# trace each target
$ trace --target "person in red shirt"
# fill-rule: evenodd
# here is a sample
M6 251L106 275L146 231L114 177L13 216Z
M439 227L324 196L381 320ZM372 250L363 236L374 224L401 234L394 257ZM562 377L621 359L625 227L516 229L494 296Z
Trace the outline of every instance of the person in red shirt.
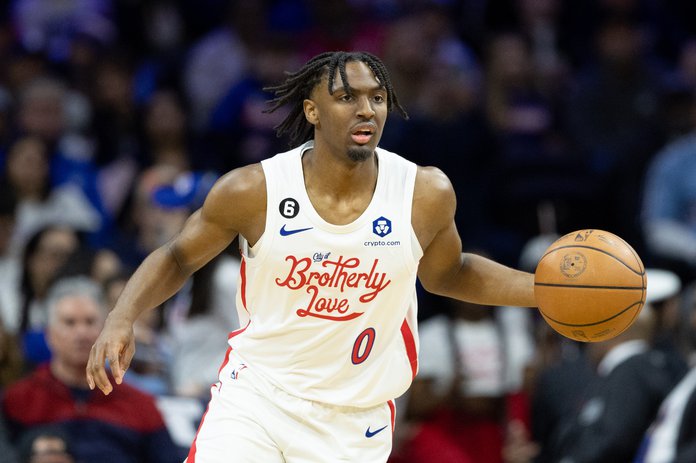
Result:
M84 373L91 348L99 333L106 317L106 309L100 287L87 277L71 277L59 281L49 290L47 340L52 354L50 362L38 368L31 374L8 387L2 399L2 409L7 421L11 440L18 442L24 433L42 425L53 424L64 429L72 441L74 454L78 461L125 463L130 462L169 463L182 460L177 448L173 443L153 397L125 384L113 394L107 396L89 389Z

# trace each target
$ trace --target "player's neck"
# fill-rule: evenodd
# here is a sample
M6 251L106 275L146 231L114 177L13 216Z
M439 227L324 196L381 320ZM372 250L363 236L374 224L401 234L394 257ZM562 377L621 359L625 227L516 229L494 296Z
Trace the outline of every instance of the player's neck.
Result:
M376 183L378 174L378 166L377 157L374 153L367 159L363 161L352 161L346 154L338 155L321 152L313 148L305 153L302 160L304 177L307 188L326 194L341 196L361 194L366 191L373 192Z
M347 163L331 159L313 152L307 152L303 160L304 181L307 194L316 211L323 219L332 224L339 225L350 223L359 217L365 209L369 206L376 187L378 172L377 159L374 154L371 158L358 163L352 161Z

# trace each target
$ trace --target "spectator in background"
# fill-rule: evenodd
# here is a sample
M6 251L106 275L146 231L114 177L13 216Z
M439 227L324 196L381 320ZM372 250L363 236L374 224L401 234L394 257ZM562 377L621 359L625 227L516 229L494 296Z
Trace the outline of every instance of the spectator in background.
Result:
M27 50L44 52L53 61L59 63L68 60L72 50L71 45L74 39L81 35L88 35L105 43L113 42L117 36L112 16L113 9L111 0L100 0L86 1L72 0L64 1L58 4L50 0L13 0L11 10L12 18L20 41Z
M19 303L19 294L20 266L18 253L11 248L11 242L16 224L17 198L12 188L5 182L0 181L0 319L5 319L18 311Z
M226 91L243 77L250 59L247 44L249 40L266 30L266 2L258 1L230 1L224 24L213 29L191 46L182 69L185 93L190 106L193 128L197 131L202 129L209 119L212 111Z
M29 136L17 139L8 149L5 177L1 180L8 185L18 200L15 225L12 239L11 248L18 252L24 247L29 237L47 224L62 224L84 232L95 232L101 225L101 216L90 203L80 188L76 184L66 183L56 187L52 185L50 177L50 160L47 144L37 137Z
M135 102L132 64L128 58L116 52L101 56L95 64L90 89L90 96L93 108L90 130L96 144L94 158L97 165L105 165L115 160L126 158L132 158L138 155L138 149L137 134L138 114Z
M564 32L561 18L563 11L563 2L559 0L520 0L515 2L518 10L520 26L522 33L528 42L532 65L539 80L540 88L557 95L562 90L563 86L558 87L565 82L569 74L570 70L566 52L563 48Z
M44 143L50 168L49 183L53 187L68 184L80 189L93 209L99 213L100 220L96 231L91 231L90 238L95 244L104 239L103 233L108 233L109 216L105 209L99 185L99 172L94 160L93 145L73 126L70 109L80 104L75 104L76 97L68 89L63 81L53 77L39 76L23 85L18 99L16 136L30 136L38 138Z
M297 42L297 47L301 54L300 61L305 61L312 56L325 51L336 50L363 50L377 55L381 54L386 29L384 21L380 21L375 5L367 3L358 7L354 1L344 0L311 0L305 3L309 8L308 13L310 20ZM302 18L294 17L299 22L304 22ZM366 9L369 14L362 14Z
M635 463L688 463L696 460L696 393L696 367L694 367L693 358L696 335L696 284L692 282L678 295L681 302L683 336L688 343L691 363L691 368L679 383L672 390L661 405L657 415L644 437L639 454L635 459Z
M0 391L2 391L21 377L25 372L24 360L21 348L16 335L8 331L0 318Z
M686 41L681 48L678 62L675 74L676 85L687 89L696 90L696 37L692 37Z
M20 307L5 320L9 329L20 336L26 361L33 367L49 359L50 353L45 340L45 329L48 322L47 294L60 269L67 261L70 256L78 250L81 245L81 238L75 230L69 227L54 225L48 225L35 233L27 243L22 256L22 274L20 284Z
M423 322L419 329L420 340L419 371L408 394L406 413L414 436L403 445L402 452L408 462L502 463L502 445L508 422L517 421L526 425L529 420L526 407L517 407L522 388L521 379L526 361L519 362L506 347L508 333L493 308L449 300L442 300L448 309L446 314L435 316ZM520 334L526 337L526 349L530 353L531 336L530 332ZM524 331L527 327L522 323L516 329Z
M48 339L52 354L50 364L39 368L29 376L9 387L5 392L2 405L14 442L25 432L40 425L53 424L62 426L71 438L76 459L88 462L120 463L148 461L152 463L181 461L152 397L124 384L117 393L106 396L88 389L84 373L91 346L101 330L106 314L102 291L97 284L84 276L60 280L51 289L47 304L49 309Z
M170 165L182 172L190 169L192 160L189 155L190 145L190 137L188 123L188 115L181 99L174 89L161 89L154 92L145 107L145 112L143 120L143 135L142 148L144 152L144 161L146 165Z
M496 148L492 181L497 185L492 191L491 215L496 228L507 231L507 239L501 242L511 246L511 257L516 260L524 244L532 237L545 232L539 229L537 211L542 204L551 204L560 212L570 209L578 210L584 205L587 180L579 160L575 158L563 130L563 122L558 109L559 92L565 90L566 84L559 73L553 86L542 85L539 69L535 67L529 44L521 34L505 32L493 36L488 44L486 59L486 115L493 132ZM576 224L560 223L561 228L575 229ZM563 219L569 215L560 213L558 218Z
M173 392L179 396L207 398L210 386L218 376L218 367L227 349L226 343L222 342L228 333L240 327L237 311L236 297L241 264L238 252L233 251L236 241L226 251L195 273L183 289L166 304L165 316L166 320L165 328L171 348L171 366L170 375ZM179 176L173 184L161 186L153 191L153 201L168 214L180 216L182 221L202 205L206 195L217 178L213 173L189 172Z
M593 208L585 210L585 223L592 222L596 227L611 230L631 242L641 254L643 239L638 218L641 184L647 162L662 141L658 119L659 107L666 79L664 68L646 50L642 25L630 16L604 16L600 21L594 39L597 52L596 62L580 71L576 76L575 88L565 106L569 123L568 129L572 142L579 147L581 157L586 160L595 187L585 184L584 193L592 198Z
M268 101L273 95L263 89L282 79L286 70L297 67L298 55L288 37L280 35L259 38L249 45L252 55L249 60L249 69L242 78L229 88L212 111L210 120L206 129L210 143L214 146L213 157L205 167L220 172L226 172L240 166L267 158L273 153L285 150L290 145L287 137L278 137L275 132L275 128L287 115L288 111L284 110L269 114L264 114Z
M0 450L4 463L19 463L17 452L15 446L10 443L8 437L8 432L5 423L4 417L0 412Z
M685 323L681 312L682 298L682 284L677 274L668 270L656 268L646 268L646 274L648 289L646 299L653 309L655 317L655 323L653 335L651 341L652 347L664 355L667 370L671 371L675 381L679 381L689 370L688 360L689 350L683 338L683 327Z
M22 438L18 446L20 457L20 463L76 463L69 436L60 426L50 425L41 426L26 433Z
M385 61L394 71L395 86L411 109L409 122L397 119L387 126L381 143L385 148L403 153L408 159L416 163L436 165L452 178L459 205L456 220L464 245L489 250L494 233L490 227L490 170L495 148L490 130L481 107L481 64L471 48L456 36L451 19L444 8L430 6L399 18L390 24L385 44ZM435 304L422 304L426 311Z
M587 357L595 372L594 377L573 394L564 397L572 403L567 404L550 431L550 436L542 446L542 452L535 462L601 463L630 462L638 453L643 435L657 415L658 407L678 381L669 366L664 353L650 346L654 330L655 316L652 306L648 303L633 324L618 336L600 343L590 343L586 345ZM518 447L528 445L528 441L516 439L515 443ZM552 389L548 386L541 394L551 393ZM573 381L581 382L577 375ZM508 449L510 454L516 453ZM510 440L506 443L511 446Z
M168 217L164 217L161 210L152 201L152 192L155 188L173 182L177 175L181 173L175 166L167 164L160 164L148 168L140 172L132 189L121 219L118 233L116 251L128 267L136 267L150 251L167 242L180 227L180 223L171 224Z
M654 157L649 166L645 180L642 214L641 218L645 235L645 239L648 251L658 264L675 271L687 281L696 278L696 183L694 179L696 175L696 95L690 93L682 96L689 101L689 120L691 127L690 132L675 139L660 150Z
M20 346L15 335L7 331L0 316L0 394L4 393L7 387L14 383L24 375L24 362ZM17 463L15 448L9 441L9 435L5 421L4 413L0 409L0 455L4 463Z

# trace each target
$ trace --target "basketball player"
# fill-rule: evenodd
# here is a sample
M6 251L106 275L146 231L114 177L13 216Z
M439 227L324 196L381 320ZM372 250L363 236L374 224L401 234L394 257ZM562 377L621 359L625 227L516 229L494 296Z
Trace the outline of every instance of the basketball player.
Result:
M230 334L228 351L220 369L219 382L212 386L210 403L188 456L188 462L253 462L386 461L390 453L395 399L406 391L417 371L416 277L428 291L462 300L492 305L534 306L533 276L472 254L463 254L454 219L456 198L448 178L435 167L420 167L377 146L389 111L395 109L407 118L391 85L387 71L379 59L367 53L326 52L315 57L272 90L276 95L269 112L288 104L292 109L277 131L288 135L300 146L261 162L231 171L216 183L201 209L193 213L178 236L146 258L127 285L92 351L87 373L89 384L108 394L113 389L104 364L108 359L115 383L119 385L134 353L132 323L142 313L172 296L192 273L208 262L239 235L243 257L237 302L242 328Z

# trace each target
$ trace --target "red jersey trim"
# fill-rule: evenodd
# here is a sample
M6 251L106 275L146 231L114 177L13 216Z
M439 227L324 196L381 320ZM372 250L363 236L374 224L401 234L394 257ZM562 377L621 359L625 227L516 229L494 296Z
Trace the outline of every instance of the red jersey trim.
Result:
M390 409L391 426L392 432L393 433L395 429L395 414L396 416L395 404L394 400L389 400L387 403Z
M412 379L415 378L418 368L418 362L415 341L413 334L409 325L408 324L405 318L401 327L401 332L404 342L406 350L407 356L409 360L412 372Z
M246 279L247 281L246 272L246 261L244 257L242 257L240 268L240 284L241 298L242 304L245 310L249 313L246 302Z

